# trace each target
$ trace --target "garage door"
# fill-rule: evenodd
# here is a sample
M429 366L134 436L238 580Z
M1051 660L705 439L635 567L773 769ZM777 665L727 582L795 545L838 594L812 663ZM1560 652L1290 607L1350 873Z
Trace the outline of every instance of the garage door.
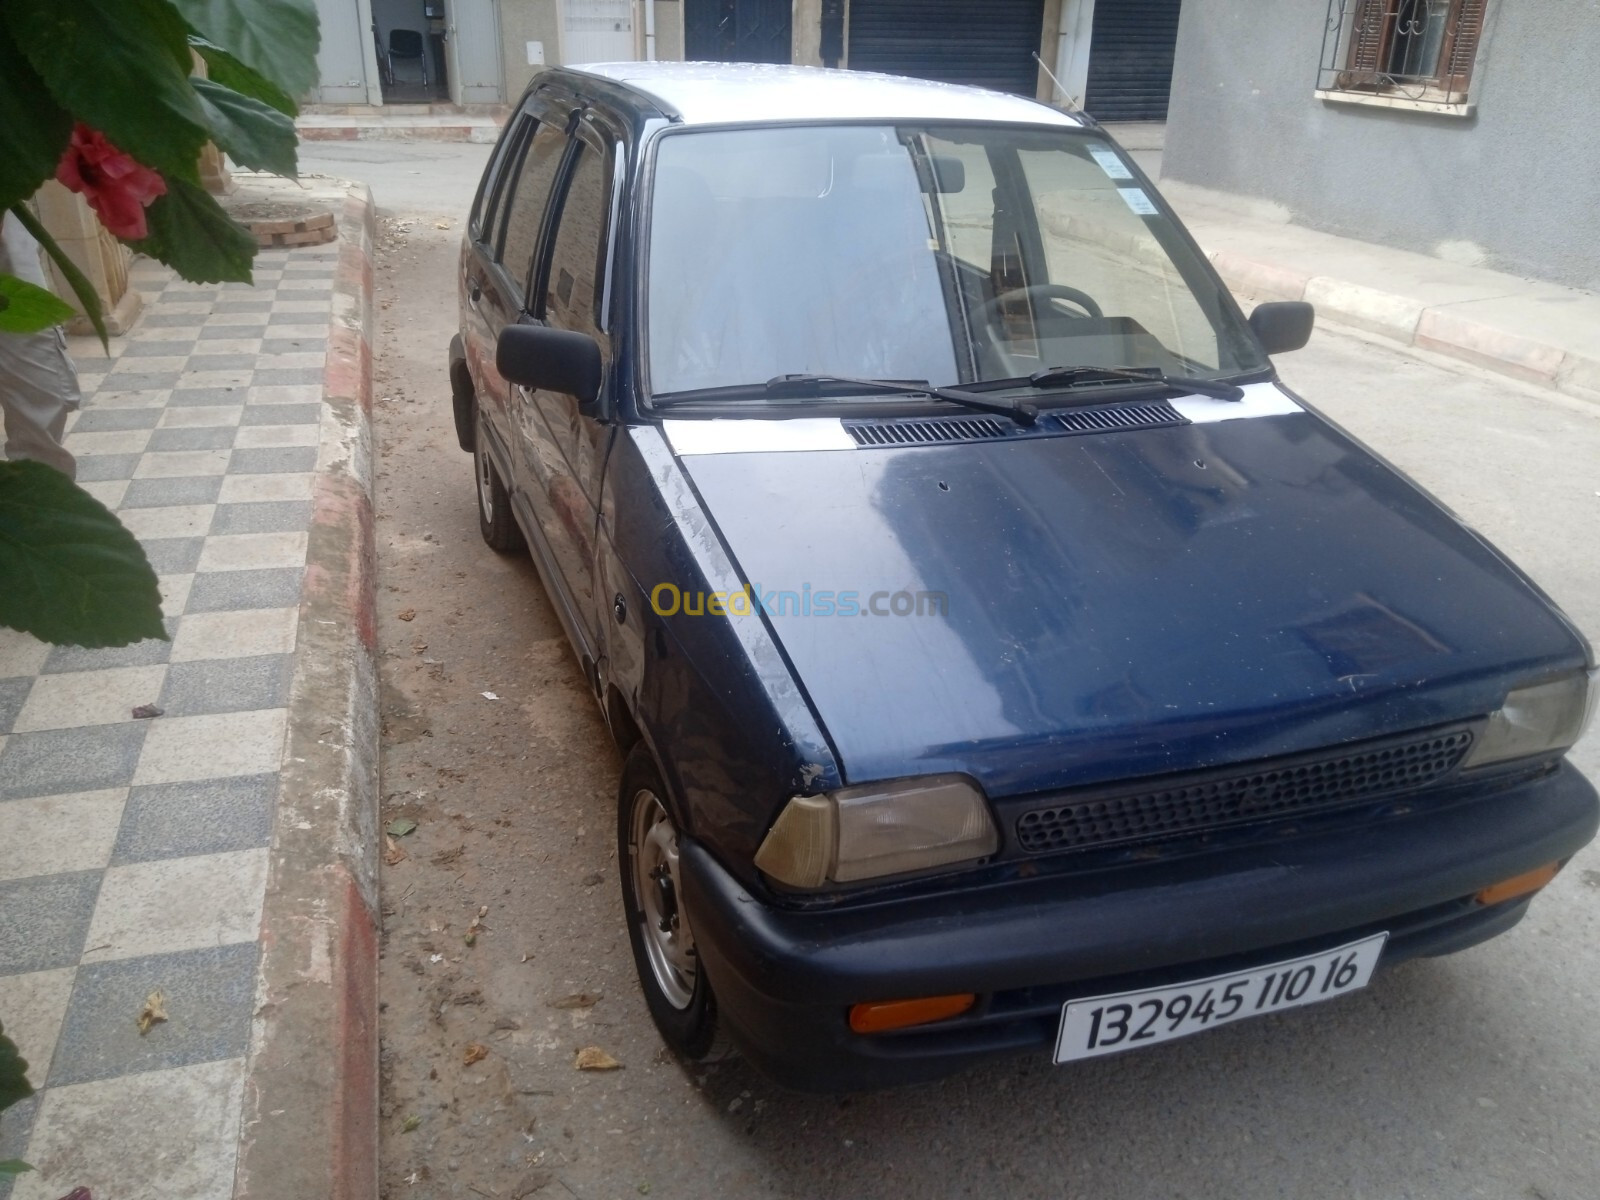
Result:
M851 69L878 71L955 83L976 85L1031 96L1036 94L1037 65L1031 55L1040 47L1044 0L987 0L983 4L964 0L850 0L847 62Z
M1160 121L1166 118L1180 11L1180 0L1100 0L1095 6L1084 108L1100 121Z

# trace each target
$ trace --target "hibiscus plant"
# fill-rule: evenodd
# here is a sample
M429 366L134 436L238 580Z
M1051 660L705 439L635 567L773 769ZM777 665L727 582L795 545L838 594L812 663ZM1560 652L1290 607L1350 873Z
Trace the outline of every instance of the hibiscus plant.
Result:
M15 1045L5 1036L3 1026L0 1026L0 1112L33 1094L33 1089L26 1078L27 1064L20 1056ZM27 1164L16 1159L0 1160L0 1181L32 1169Z
M51 177L85 197L111 235L195 282L251 281L256 242L201 185L198 157L211 141L240 166L292 177L296 170L295 99L314 84L319 32L314 0L0 0L0 206L30 231L59 269L104 344L106 335L98 297L25 203ZM164 634L156 578L137 542L104 506L57 472L34 462L0 462L0 623L57 643L110 647ZM35 333L75 316L60 297L12 276L0 274L0 333ZM205 63L205 75L195 74L195 56Z

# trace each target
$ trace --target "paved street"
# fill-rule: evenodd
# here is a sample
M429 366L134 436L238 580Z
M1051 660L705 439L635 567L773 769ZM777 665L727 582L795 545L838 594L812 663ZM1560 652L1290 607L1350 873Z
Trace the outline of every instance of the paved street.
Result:
M1057 1070L1041 1060L1008 1060L920 1089L834 1099L786 1095L736 1061L687 1072L664 1055L636 989L618 902L612 826L618 763L528 561L497 557L478 541L468 462L451 430L443 351L455 323L453 277L460 227L485 147L372 145L307 148L308 168L372 181L380 209L377 375L379 622L384 699L383 818L416 820L418 830L392 844L384 878L383 1175L387 1196L750 1197L1373 1197L1580 1200L1600 1182L1600 1028L1590 1015L1600 980L1600 855L1590 849L1559 878L1512 935L1450 959L1411 963L1340 1003L1240 1024L1148 1051ZM1442 359L1430 361L1326 329L1282 371L1312 402L1391 457L1526 567L1592 635L1600 622L1600 409ZM625 1065L610 1075L575 1072L574 1051L599 1044ZM1592 736L1576 760L1600 776L1600 738Z

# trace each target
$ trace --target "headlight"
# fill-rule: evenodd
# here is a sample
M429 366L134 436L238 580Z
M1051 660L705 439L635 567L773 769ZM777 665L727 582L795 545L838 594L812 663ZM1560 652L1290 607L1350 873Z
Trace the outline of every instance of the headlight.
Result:
M1465 760L1464 768L1565 750L1581 737L1594 711L1599 690L1594 672L1579 672L1554 681L1510 691L1501 708L1490 715L1488 725Z
M782 811L756 854L755 865L772 879L796 888L817 888L829 883L846 883L928 869L989 856L997 850L999 839L984 797L968 780L958 776L932 776L899 782L842 789L825 795L793 797Z

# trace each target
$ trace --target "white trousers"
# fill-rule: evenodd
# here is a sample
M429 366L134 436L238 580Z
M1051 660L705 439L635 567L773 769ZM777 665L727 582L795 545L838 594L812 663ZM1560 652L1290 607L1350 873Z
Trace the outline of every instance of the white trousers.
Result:
M76 369L68 354L63 333L58 327L31 334L0 333L0 409L4 416L5 456L8 460L30 459L49 465L75 479L76 461L61 443L68 413L78 407L81 397Z

